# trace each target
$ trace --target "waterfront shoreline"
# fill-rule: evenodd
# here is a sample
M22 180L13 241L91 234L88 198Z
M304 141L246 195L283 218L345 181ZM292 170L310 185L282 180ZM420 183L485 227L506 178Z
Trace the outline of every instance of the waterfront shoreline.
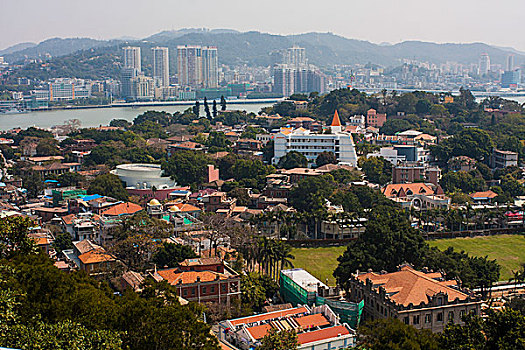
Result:
M73 105L63 106L58 106L43 108L31 109L30 112L42 112L47 111L68 110L90 109L113 108L128 108L151 107L181 106L190 106L194 105L196 100L187 100L183 101L153 101L147 102L115 103L103 105L97 105L77 106ZM227 104L242 105L276 103L285 99L283 98L271 98L267 99L236 99L226 100ZM203 99L200 99L199 102L203 102ZM211 103L213 100L209 100Z
M178 103L164 103L154 104L150 103L131 106L127 104L123 106L114 104L110 107L102 106L93 107L89 106L70 106L73 107L83 107L81 108L58 108L43 110L35 110L22 113L0 115L0 130L8 130L19 127L24 129L32 126L46 129L56 125L63 125L67 120L76 119L80 120L82 127L97 127L101 125L108 125L112 119L123 119L131 122L138 115L150 110L159 111L164 111L170 113L182 112L189 107L194 106L195 101L188 102L184 101L175 101ZM268 100L242 100L230 100L227 104L228 110L245 110L248 112L258 113L262 108L270 106L275 103ZM201 102L201 113L204 113L204 106Z

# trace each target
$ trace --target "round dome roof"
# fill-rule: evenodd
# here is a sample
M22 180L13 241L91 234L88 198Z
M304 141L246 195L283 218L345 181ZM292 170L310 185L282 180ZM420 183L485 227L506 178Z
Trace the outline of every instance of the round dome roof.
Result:
M156 206L162 204L156 199L152 199L148 204L152 206Z
M171 207L170 206L169 211L174 212L178 212L181 210L176 206L175 205Z

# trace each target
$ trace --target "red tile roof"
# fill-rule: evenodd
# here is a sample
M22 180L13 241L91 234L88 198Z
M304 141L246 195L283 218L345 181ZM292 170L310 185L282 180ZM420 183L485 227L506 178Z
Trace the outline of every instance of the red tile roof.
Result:
M471 198L476 199L488 198L491 199L496 197L499 195L494 192L490 190L482 192L475 192L469 195Z
M439 293L444 293L448 295L448 299L452 301L457 298L460 300L466 300L468 295L450 286L454 281L438 281L432 278L436 276L436 273L428 274L415 270L409 266L403 266L400 271L384 274L379 274L372 272L364 274L358 276L358 279L364 282L369 279L373 282L375 286L382 286L388 294L392 293L390 299L398 304L406 306L410 304L417 305L428 302L428 298Z
M298 343L302 345L303 344L319 341L325 339L333 338L342 335L346 335L351 333L344 325L340 325L310 332L301 333L297 335L298 339Z
M270 324L264 324L262 325L255 326L253 327L247 328L247 330L251 335L254 339L258 340L263 338L272 327Z
M270 320L277 318L291 315L295 315L307 312L309 311L304 307L296 307L296 308L279 311L247 317L231 320L230 319L231 324L235 326L243 324L259 322L263 321Z
M180 272L175 268L171 268L173 269L159 270L157 273L165 280L171 285L175 285L179 283L179 279L183 284L187 284L196 283L199 276L201 282L210 282L216 280L217 277L222 280L229 278L226 275L219 273L211 271L188 271Z
M216 257L212 257L210 258L194 258L186 259L179 264L182 266L204 266L211 265L222 264L222 260L220 258Z
M102 212L102 215L109 216L110 216L130 215L142 210L144 209L140 206L136 204L129 202L125 202L127 203L122 203L115 205L108 209Z
M79 255L79 260L84 264L90 264L115 261L116 260L114 256L108 253L104 250L104 249L100 248L99 249L95 249L83 254Z
M426 184L422 183L409 183L405 184L390 184L385 187L382 191L385 196L389 198L396 197L407 197L409 190L413 194L423 194L430 195L434 194L434 190Z
M328 325L331 323L321 314L312 314L310 315L309 315L297 318L294 320L304 329L312 328L315 327L319 327Z
M290 119L289 122L303 122L308 121L306 122L311 122L315 121L315 120L309 117L297 117Z

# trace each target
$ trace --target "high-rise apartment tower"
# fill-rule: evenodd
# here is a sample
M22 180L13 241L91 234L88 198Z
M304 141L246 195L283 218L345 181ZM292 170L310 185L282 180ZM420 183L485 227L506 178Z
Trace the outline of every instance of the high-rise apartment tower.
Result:
M169 56L167 47L156 47L152 49L153 53L153 77L157 86L165 87L169 85Z
M141 52L140 47L129 47L129 46L123 48L123 52L124 68L132 68L137 69L140 73L141 69Z
M186 45L177 47L177 59L179 84L183 86L188 86L196 88L214 88L218 87L218 56L216 47L198 46L190 46Z

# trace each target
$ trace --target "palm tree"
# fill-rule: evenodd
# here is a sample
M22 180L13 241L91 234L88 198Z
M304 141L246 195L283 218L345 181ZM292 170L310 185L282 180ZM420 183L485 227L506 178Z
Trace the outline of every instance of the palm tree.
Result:
M291 249L292 250L291 246L287 244L282 241L279 241L277 245L276 254L277 252L277 258L280 264L280 269L278 270L281 270L287 267L293 268L294 266L291 260L295 258L291 253Z

